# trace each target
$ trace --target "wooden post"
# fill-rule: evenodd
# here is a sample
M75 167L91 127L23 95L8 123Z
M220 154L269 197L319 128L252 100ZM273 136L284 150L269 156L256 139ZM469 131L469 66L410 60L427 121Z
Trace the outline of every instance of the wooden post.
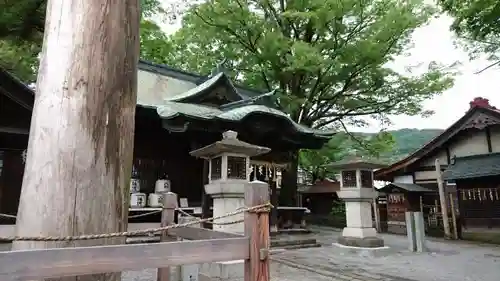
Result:
M270 281L269 251L270 245L269 220L269 212L247 212L245 215L245 236L250 237L250 256L248 260L245 260L245 277L244 281ZM269 202L269 194L267 184L263 182L252 182L252 187L245 189L245 205L249 207L263 204Z
M449 198L450 202L451 212L452 217L453 235L454 239L458 240L458 232L456 216L455 207L454 197L453 194L450 194Z
M174 224L175 214L175 210L177 207L177 194L170 192L163 195L163 208L161 220L161 225L162 227ZM170 268L169 267L165 268L158 268L157 281L170 281ZM160 241L162 242L173 241L177 239L168 236L168 231L164 231L161 235ZM172 281L178 281L177 279Z
M441 167L440 166L439 159L436 159L435 162L436 177L438 186L440 202L441 211L442 215L445 238L451 238L451 235L449 223L448 210L447 198L442 177Z
M134 147L135 114L137 98L137 79L139 52L139 31L140 13L139 0L110 1L48 0L45 16L44 38L31 121L29 141L16 227L16 236L61 236L119 232L127 230L129 188ZM125 237L117 238L66 242L20 241L13 243L13 249L45 248L119 244L125 243ZM122 280L119 273L78 276L66 280L90 281L95 280Z

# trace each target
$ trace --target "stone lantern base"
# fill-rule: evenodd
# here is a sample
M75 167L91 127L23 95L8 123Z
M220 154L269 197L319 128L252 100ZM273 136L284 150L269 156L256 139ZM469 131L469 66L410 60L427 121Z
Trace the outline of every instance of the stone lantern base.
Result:
M358 237L348 237L342 236L338 238L337 242L342 245L351 247L366 248L379 248L384 247L384 240L380 238L375 236L369 237L360 238Z
M377 194L373 189L363 188L358 189L354 188L341 188L341 191L338 192L338 196L345 201L347 225L343 230L342 235L338 240L338 243L345 246L363 248L379 248L384 247L384 242L382 238L377 237L377 232L372 224L372 203Z

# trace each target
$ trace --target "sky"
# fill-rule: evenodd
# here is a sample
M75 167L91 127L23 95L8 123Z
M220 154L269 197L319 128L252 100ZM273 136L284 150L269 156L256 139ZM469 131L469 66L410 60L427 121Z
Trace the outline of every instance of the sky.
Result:
M471 62L466 52L454 45L454 34L448 29L452 21L450 17L444 15L433 20L427 25L416 30L413 35L413 48L410 56L399 59L394 62L394 66L398 69L407 66L414 66L422 63L426 65L432 61L436 61L445 65L450 65L455 62L461 62L457 68L460 73L456 77L454 86L433 99L424 102L424 109L433 110L435 114L425 119L419 116L408 116L404 115L390 116L393 124L385 129L393 130L404 128L435 128L444 129L450 126L456 121L468 110L470 101L477 97L489 98L491 104L500 108L500 97L498 89L500 78L500 68L491 68L479 74L474 74L490 64L483 58ZM376 123L371 123L369 127L363 128L349 128L353 131L374 132L384 129ZM160 24L166 32L171 33L180 28L180 23L170 25Z

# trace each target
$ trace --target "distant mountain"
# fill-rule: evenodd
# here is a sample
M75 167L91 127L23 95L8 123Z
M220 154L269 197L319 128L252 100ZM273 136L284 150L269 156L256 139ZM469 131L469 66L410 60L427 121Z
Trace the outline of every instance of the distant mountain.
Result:
M394 150L381 156L381 157L384 162L391 163L402 159L420 148L432 139L443 132L445 130L439 129L415 129L406 128L402 129L389 131L387 131L393 135L395 141Z

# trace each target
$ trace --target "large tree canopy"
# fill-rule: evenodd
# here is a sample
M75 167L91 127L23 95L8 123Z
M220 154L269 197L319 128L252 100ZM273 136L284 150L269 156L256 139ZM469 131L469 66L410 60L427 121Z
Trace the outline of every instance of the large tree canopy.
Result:
M426 22L435 13L434 9L420 1L362 1L314 0L310 1L230 0L213 0L191 8L184 17L182 27L171 39L173 51L160 60L184 69L206 73L222 58L228 59L227 67L235 78L244 84L267 90L280 89L278 101L280 107L300 123L319 128L343 122L360 122L359 116L370 116L386 122L387 114L408 114L413 115L422 113L421 102L447 89L452 83L450 76L434 62L422 75L404 75L388 67L397 56L403 55L408 49L412 31Z

